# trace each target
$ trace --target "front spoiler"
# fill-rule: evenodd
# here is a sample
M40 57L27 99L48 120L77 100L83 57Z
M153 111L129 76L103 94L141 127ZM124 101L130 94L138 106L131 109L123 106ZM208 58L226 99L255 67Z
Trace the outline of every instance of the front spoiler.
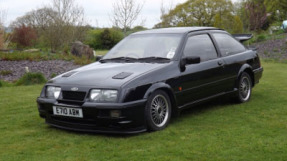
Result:
M37 100L38 106L38 110L41 117L45 119L46 123L54 127L69 130L81 132L101 133L120 134L131 134L138 133L146 131L145 119L144 115L144 111L147 100L146 99L125 103L109 103L103 104L88 102L83 103L81 106L77 105L71 105L60 103L56 100L48 99L39 97ZM56 105L59 106L78 108L81 108L83 111L84 118L76 118L63 116L59 116L53 115L52 107ZM122 114L119 118L113 118L109 115L111 110L120 110Z
M92 129L85 129L74 127L69 127L65 125L67 124L61 125L58 124L60 123L51 122L51 120L47 121L46 119L46 123L51 126L62 129L72 131L78 132L95 133L113 134L135 134L147 131L147 129L143 127L136 128L132 129L124 130L120 130L104 128Z

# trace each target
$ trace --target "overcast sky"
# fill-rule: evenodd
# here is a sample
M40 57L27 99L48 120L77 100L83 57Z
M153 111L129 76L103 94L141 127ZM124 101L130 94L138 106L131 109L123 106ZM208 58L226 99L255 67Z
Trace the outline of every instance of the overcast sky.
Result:
M89 24L96 27L111 27L112 23L110 21L110 17L112 10L112 4L117 0L75 0L77 4L83 7L85 11L85 14ZM41 8L43 5L50 4L51 0L0 0L0 9L5 10L7 15L6 17L5 26L7 26L18 17L23 16L27 12L32 11L30 10ZM145 20L144 26L150 28L160 21L160 14L161 0L146 0L142 11L137 21L134 25L139 25L142 20ZM187 0L164 0L165 4L168 6L172 1L174 6L179 3L185 2ZM142 4L143 0L136 0L138 2Z

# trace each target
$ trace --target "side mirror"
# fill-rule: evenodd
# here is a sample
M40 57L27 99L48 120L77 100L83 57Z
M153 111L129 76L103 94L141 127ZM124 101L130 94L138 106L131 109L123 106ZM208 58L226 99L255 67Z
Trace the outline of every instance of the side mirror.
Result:
M200 57L198 56L189 56L191 57L186 57L182 59L181 60L180 65L181 71L185 71L185 66L191 64L196 64L200 63Z
M101 60L103 56L99 55L100 56L96 56L96 61L97 61Z

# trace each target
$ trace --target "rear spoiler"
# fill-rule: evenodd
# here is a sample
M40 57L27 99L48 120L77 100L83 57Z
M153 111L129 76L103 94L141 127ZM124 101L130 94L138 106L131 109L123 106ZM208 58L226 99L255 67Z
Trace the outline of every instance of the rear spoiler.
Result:
M252 38L254 36L251 34L233 34L232 36L236 39L242 43L243 42L248 40Z

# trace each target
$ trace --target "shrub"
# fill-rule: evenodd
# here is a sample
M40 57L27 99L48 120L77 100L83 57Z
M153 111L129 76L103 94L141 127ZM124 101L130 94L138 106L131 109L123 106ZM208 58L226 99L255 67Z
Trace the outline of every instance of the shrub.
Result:
M2 80L0 80L0 87L11 87L15 85L11 82L6 81Z
M33 45L37 38L37 36L36 32L32 27L23 25L19 27L14 28L13 37L12 41L16 43L17 45L17 47L31 47Z
M49 76L52 78L56 77L58 75L55 73L53 73Z
M92 30L88 31L85 43L86 44L95 49L99 49L101 48L101 44L100 35L101 34L103 30L99 29L95 29L97 30Z
M87 44L91 47L95 49L109 49L111 48L121 40L125 37L124 36L122 32L116 29L110 29L106 28L108 29L100 29L90 30L87 35L86 39L85 44Z
M5 76L12 75L12 71L6 70L3 71L2 72L1 70L0 75Z
M113 42L110 31L109 29L104 29L104 31L100 34L100 38L102 41L102 43L101 44L103 49L108 49L112 48L114 44L113 43Z
M81 57L75 58L74 60L74 64L79 65L84 65L89 64L95 61L94 59L89 59L85 56L83 56Z
M266 36L262 34L263 35L259 35L256 40L257 42L261 42L266 40Z
M41 84L46 83L47 80L45 78L42 73L29 73L31 72L24 74L16 83L17 86L22 85L28 85Z

